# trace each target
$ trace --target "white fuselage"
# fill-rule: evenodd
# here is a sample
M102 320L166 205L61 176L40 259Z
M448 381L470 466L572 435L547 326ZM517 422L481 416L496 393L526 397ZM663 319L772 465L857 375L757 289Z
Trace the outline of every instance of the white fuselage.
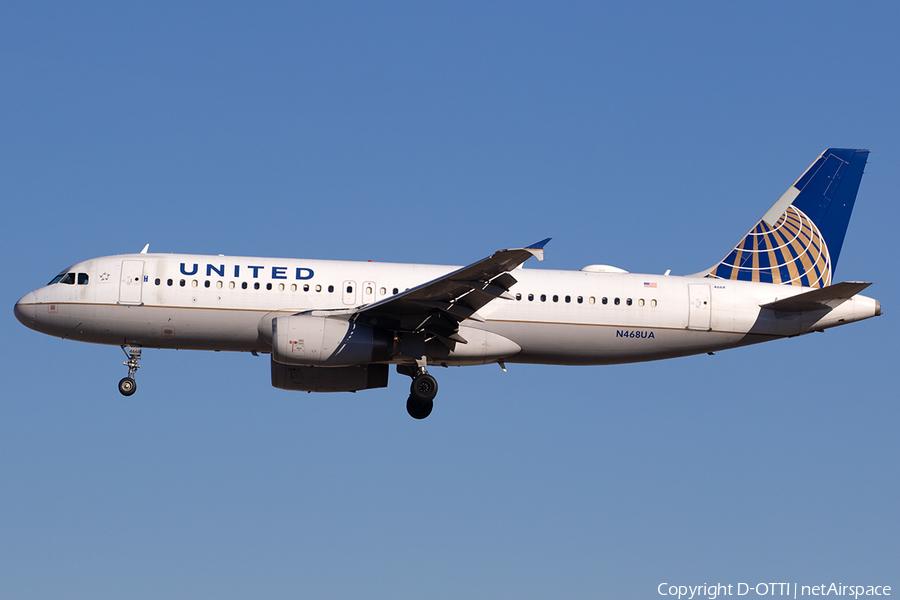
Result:
M458 267L433 265L164 254L135 254L96 258L73 265L68 271L86 275L86 283L57 283L40 288L22 298L16 308L18 318L38 331L63 338L102 344L167 348L271 353L271 318L311 310L348 309L376 302L444 275ZM498 298L477 312L482 320L465 320L461 332L479 330L496 334L514 343L474 361L464 348L435 363L448 365L498 361L577 365L627 363L703 353L811 332L881 314L877 300L858 295L833 309L799 313L779 313L760 306L810 290L801 287L706 278L588 271L557 271L519 268L511 272L518 282L509 290L516 300Z

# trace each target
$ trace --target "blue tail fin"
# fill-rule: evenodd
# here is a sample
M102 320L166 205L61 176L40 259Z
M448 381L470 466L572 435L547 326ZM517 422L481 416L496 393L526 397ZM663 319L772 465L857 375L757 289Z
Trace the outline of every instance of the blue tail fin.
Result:
M868 155L868 150L844 149L828 149L812 164L726 257L706 275L712 278L775 283L818 288L830 285L839 256Z

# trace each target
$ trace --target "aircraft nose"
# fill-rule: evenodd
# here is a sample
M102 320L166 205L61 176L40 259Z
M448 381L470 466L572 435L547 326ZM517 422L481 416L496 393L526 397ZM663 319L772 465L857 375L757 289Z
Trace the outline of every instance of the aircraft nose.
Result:
M35 325L35 306L37 301L37 297L33 292L29 292L18 301L14 308L14 312L17 319L24 325L29 328L34 329Z

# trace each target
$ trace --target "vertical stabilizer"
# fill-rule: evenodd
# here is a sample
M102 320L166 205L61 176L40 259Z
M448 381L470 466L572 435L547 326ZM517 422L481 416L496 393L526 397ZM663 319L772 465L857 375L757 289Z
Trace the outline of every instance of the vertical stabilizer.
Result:
M830 285L839 256L868 155L868 150L844 149L827 149L766 213L758 223L721 262L706 274L712 278L773 283L819 288Z

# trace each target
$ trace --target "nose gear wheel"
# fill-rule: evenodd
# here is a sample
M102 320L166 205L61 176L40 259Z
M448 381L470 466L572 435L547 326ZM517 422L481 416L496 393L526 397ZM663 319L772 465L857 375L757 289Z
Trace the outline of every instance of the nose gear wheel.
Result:
M129 377L127 377L120 380L118 386L120 393L124 396L130 396L136 392L137 385L134 379Z
M139 346L124 346L120 346L128 358L128 360L122 364L128 367L128 376L120 380L118 386L120 393L124 396L130 396L135 393L137 386L134 376L136 372L140 367L139 360L140 362L142 348Z

